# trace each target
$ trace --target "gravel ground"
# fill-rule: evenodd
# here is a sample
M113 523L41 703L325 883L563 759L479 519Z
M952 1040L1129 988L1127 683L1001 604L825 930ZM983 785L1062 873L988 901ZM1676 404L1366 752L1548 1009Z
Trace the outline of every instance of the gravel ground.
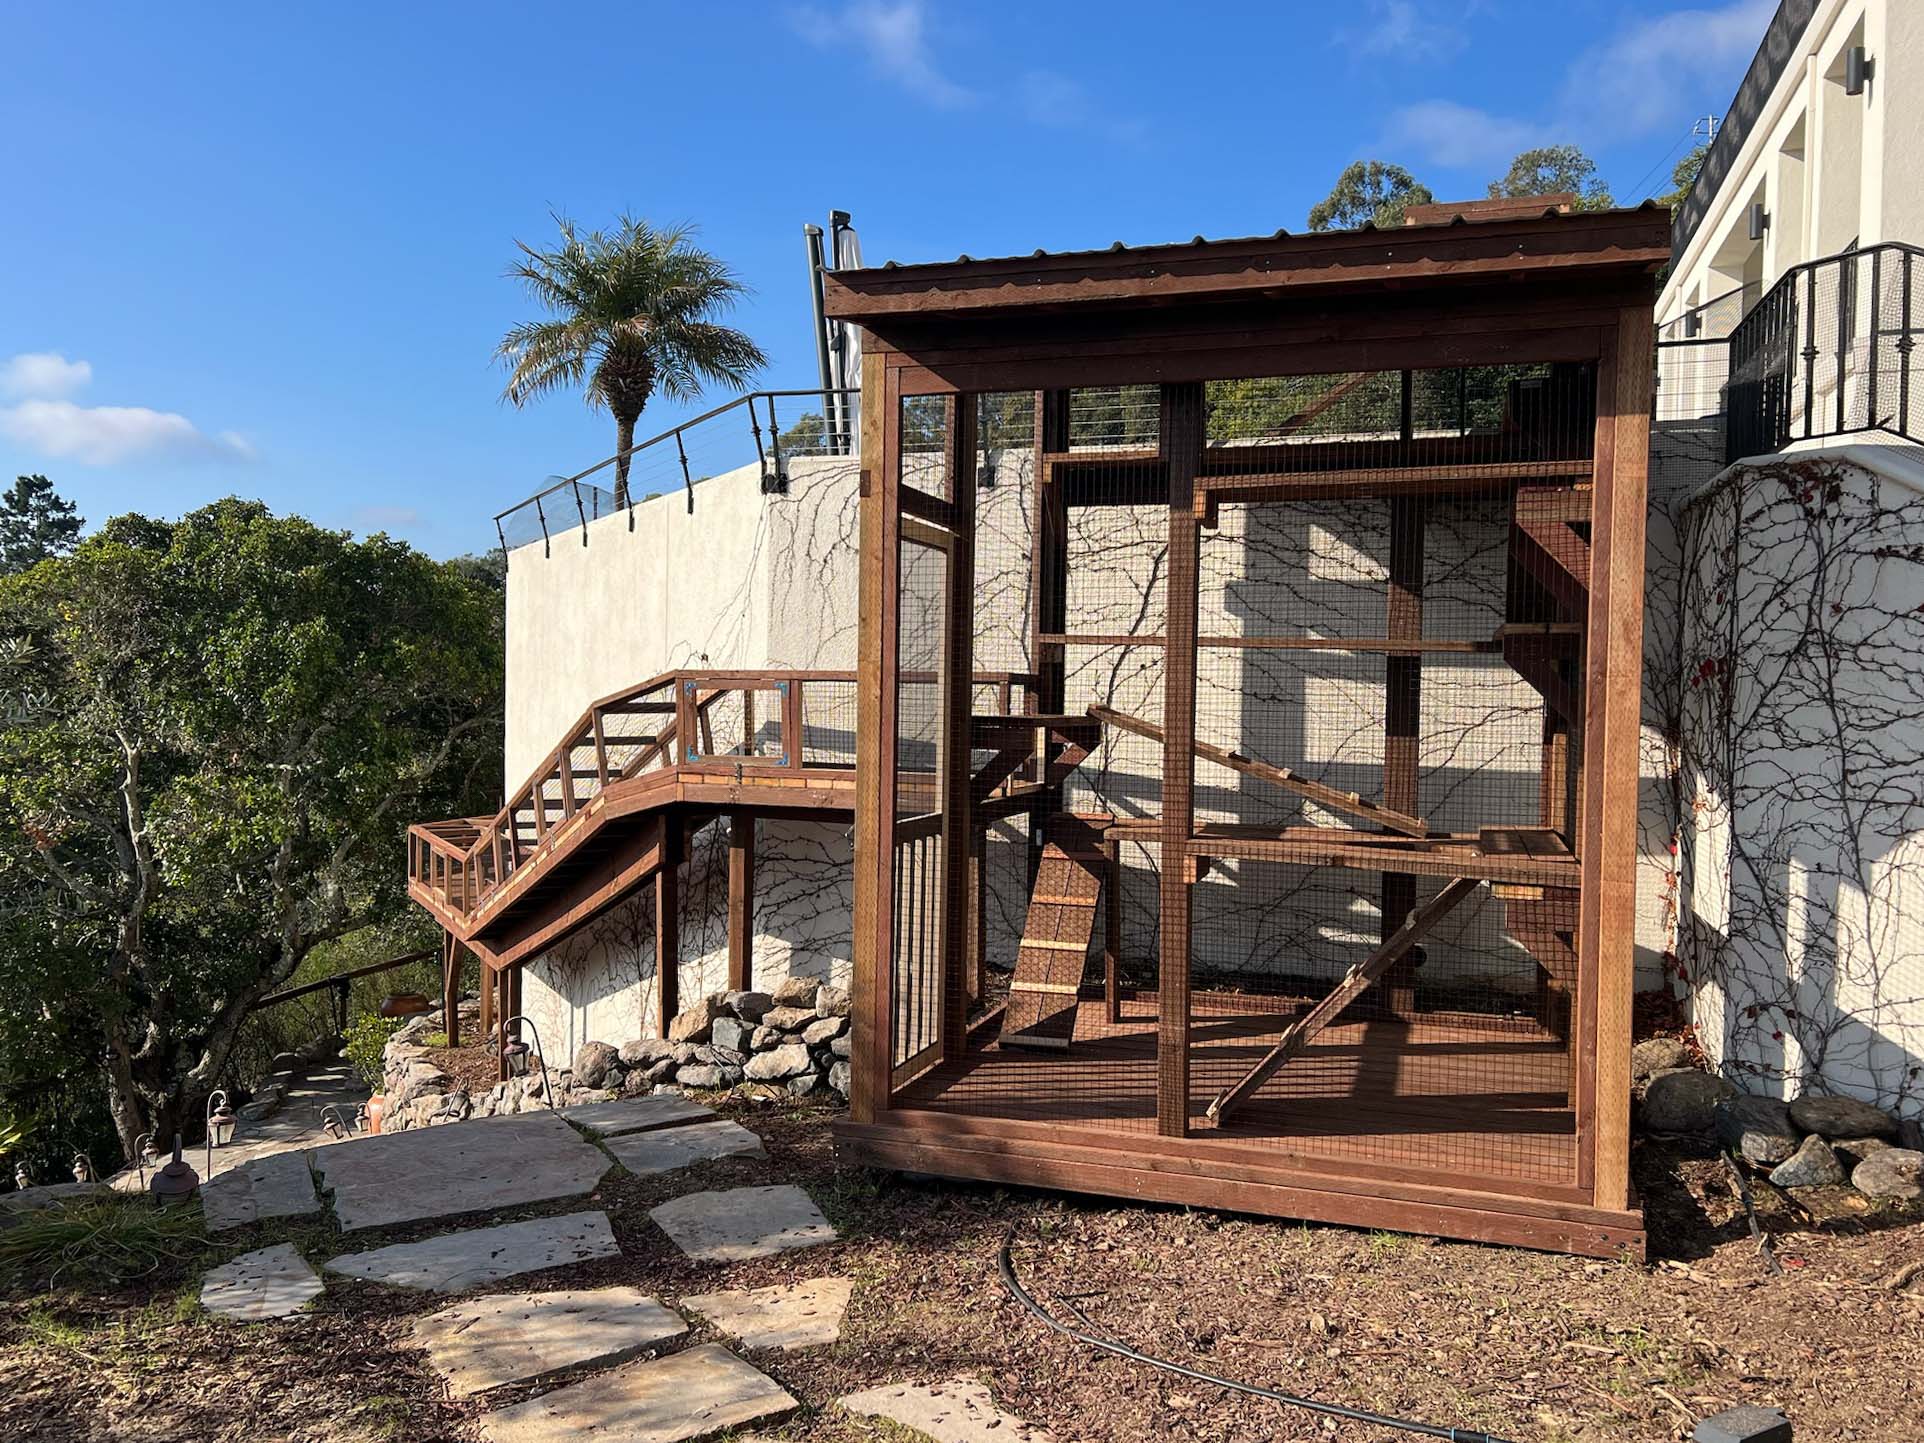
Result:
M839 1273L858 1281L840 1344L824 1350L754 1359L805 1403L801 1414L764 1438L828 1443L890 1436L831 1408L838 1395L885 1382L981 1378L1005 1408L1070 1440L1388 1440L1412 1435L1329 1420L1099 1354L1049 1331L1007 1300L995 1276L995 1252L1012 1228L1023 1279L1057 1313L1071 1300L1102 1327L1140 1348L1215 1373L1337 1402L1536 1443L1686 1439L1696 1418L1743 1400L1784 1407L1802 1440L1916 1440L1924 1428L1924 1214L1872 1208L1850 1193L1758 1200L1784 1271L1768 1272L1720 1165L1710 1153L1647 1142L1635 1159L1653 1233L1649 1267L990 1187L910 1182L833 1168L826 1110L727 1106L766 1137L767 1159L727 1159L657 1179L612 1172L590 1203L610 1212L624 1256L516 1280L521 1288L633 1283L671 1303L686 1294ZM475 1403L452 1403L407 1337L409 1320L444 1300L335 1278L311 1312L273 1325L216 1324L193 1306L198 1269L154 1277L125 1295L17 1298L0 1305L0 1438L46 1440L478 1440ZM779 1181L803 1183L844 1234L839 1244L726 1267L688 1262L647 1219L647 1208L684 1191ZM330 1222L294 1228L264 1224L209 1251L204 1264L286 1237L317 1263L342 1249ZM354 1237L356 1250L445 1231L439 1223ZM578 1210L579 1200L474 1220L480 1222Z

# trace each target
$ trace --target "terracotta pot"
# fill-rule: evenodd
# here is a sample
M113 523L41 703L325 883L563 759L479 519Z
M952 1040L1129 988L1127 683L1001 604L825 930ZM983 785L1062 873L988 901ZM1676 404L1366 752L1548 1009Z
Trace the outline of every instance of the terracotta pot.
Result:
M372 1094L365 1105L368 1135L378 1135L381 1131L382 1118L385 1110L385 1098L383 1094Z

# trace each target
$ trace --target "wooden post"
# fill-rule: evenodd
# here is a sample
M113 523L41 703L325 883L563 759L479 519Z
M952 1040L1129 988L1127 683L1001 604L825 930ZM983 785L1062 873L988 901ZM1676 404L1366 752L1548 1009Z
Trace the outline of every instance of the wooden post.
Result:
M1578 1113L1580 1170L1587 1164L1596 1207L1622 1210L1629 1206L1629 1059L1634 971L1635 885L1642 649L1642 609L1653 318L1647 304L1623 308L1615 328L1604 330L1599 361L1585 713L1580 922L1580 1007L1585 1016L1578 1052Z
M1119 977L1122 919L1120 842L1111 839L1105 841L1103 848L1105 855L1104 977L1106 1016L1109 1023L1115 1025L1121 1022L1121 1005L1119 987Z
M453 933L444 930L442 963L444 1032L449 1048L460 1047L460 1024L459 1011L460 989L460 946Z
M1421 657L1415 653L1385 657L1386 701L1382 806L1410 815L1418 815ZM1388 607L1385 634L1391 641L1421 639L1427 503L1418 497L1396 496L1389 501ZM1381 939L1385 944L1397 935L1416 906L1416 879L1411 873L1384 873L1381 885ZM1381 1005L1392 1016L1407 1018L1415 1013L1415 960L1406 956L1390 968L1380 989ZM1408 384L1411 372L1405 372L1405 423L1408 427Z
M728 837L728 908L729 986L733 991L746 991L752 987L753 971L756 819L751 811L738 810L730 813Z
M1068 545L1068 510L1062 485L1054 479L1046 457L1070 450L1068 389L1037 392L1035 459L1036 514L1031 569L1031 654L1037 678L1033 711L1046 715L1060 714L1065 704L1066 648L1061 642L1041 639L1066 632ZM1032 881L1040 862L1043 823L1062 808L1063 788L1059 785L1040 789L1029 817L1030 845L1028 876Z
M1190 926L1192 864L1188 848L1192 837L1198 595L1199 525L1194 506L1194 490L1203 444L1203 387L1197 383L1161 386L1159 442L1169 481L1169 537L1166 590L1164 740L1163 756L1157 1121L1161 1135L1183 1137L1189 1130Z
M494 1027L496 1019L495 995L496 975L483 960L477 958L480 1011L478 1026L481 1037L484 1041L493 1041L498 1048L499 1039L494 1037Z
M975 514L978 402L974 393L962 393L947 400L947 472L955 522L947 555L943 652L941 666L943 737L938 759L943 834L941 976L942 982L941 1042L943 1058L959 1057L966 1047L971 856L971 749L973 706L973 634L974 620L973 537Z
M891 969L894 922L894 829L899 652L896 622L899 561L899 419L885 354L871 347L864 352L860 457L858 669L870 684L857 687L857 775L865 780L858 790L855 810L851 1121L871 1124L887 1106L891 1063Z
M661 820L660 860L655 873L655 939L659 1026L661 1037L666 1037L670 1023L679 1010L679 907L680 819L668 812Z

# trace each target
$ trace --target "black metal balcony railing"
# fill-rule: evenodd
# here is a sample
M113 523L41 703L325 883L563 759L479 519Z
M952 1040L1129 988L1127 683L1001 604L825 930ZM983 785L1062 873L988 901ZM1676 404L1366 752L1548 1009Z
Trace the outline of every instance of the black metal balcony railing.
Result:
M1875 432L1919 442L1924 430L1912 393L1924 383L1915 349L1917 327L1924 322L1924 267L1917 264L1924 247L1888 242L1793 267L1744 317L1730 334L1726 411L1726 461L1773 453L1798 440Z

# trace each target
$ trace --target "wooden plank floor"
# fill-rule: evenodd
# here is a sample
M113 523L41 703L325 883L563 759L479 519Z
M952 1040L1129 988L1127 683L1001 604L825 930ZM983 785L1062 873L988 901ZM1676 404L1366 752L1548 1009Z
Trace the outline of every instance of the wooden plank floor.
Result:
M1292 1156L1434 1171L1485 1187L1507 1180L1568 1184L1575 1181L1575 1123L1568 1099L1570 1062L1567 1045L1529 1020L1446 1014L1408 1024L1391 1020L1344 1021L1327 1029L1221 1128L1207 1122L1203 1112L1217 1092L1233 1084L1274 1042L1289 1019L1305 1009L1282 1000L1198 995L1193 1031L1191 1130L1198 1138L1244 1142L1260 1157ZM1109 1024L1100 1001L1081 1002L1074 1042L1065 1056L1000 1046L991 1027L967 1054L916 1079L896 1094L893 1105L1071 1127L1155 1135L1156 1040L1154 999L1125 1002L1121 1023Z

